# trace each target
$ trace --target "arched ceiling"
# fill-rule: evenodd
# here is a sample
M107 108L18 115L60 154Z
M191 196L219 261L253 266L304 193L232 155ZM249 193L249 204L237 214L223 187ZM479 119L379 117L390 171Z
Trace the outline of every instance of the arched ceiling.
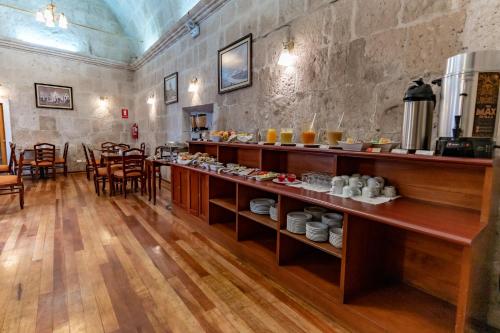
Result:
M144 52L153 44L170 28L196 4L199 0L102 0L107 3L118 19L127 35L135 38L141 41L140 52Z
M35 20L34 13L47 5L51 0L0 0L0 39L15 40L68 51L86 55L110 59L128 63L145 52L152 45L198 2L198 0L53 0L57 7L57 12L64 12L68 19L69 29L49 28Z

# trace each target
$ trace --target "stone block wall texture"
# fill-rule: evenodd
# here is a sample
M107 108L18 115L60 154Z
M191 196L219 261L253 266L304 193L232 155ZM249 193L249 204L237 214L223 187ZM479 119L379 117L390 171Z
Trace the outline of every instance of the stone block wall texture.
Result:
M121 107L129 107L132 112L133 98L132 94L133 76L132 72L105 68L67 60L60 58L0 48L0 82L3 88L8 91L9 98L13 139L19 149L31 147L38 142L46 142L53 143L62 148L65 142L69 142L69 167L72 171L85 169L85 164L76 162L84 159L81 143L98 144L105 141L126 142L130 141L130 127L133 119L121 120ZM74 110L36 109L35 104L34 82L68 86L72 86L74 98ZM100 96L107 96L109 100L108 107L101 107L99 101Z
M215 129L255 130L271 127L291 126L298 128L316 112L320 124L330 121L336 122L344 114L344 126L348 136L363 139L385 137L400 140L403 106L402 97L410 81L420 77L429 80L443 75L447 58L461 52L483 49L500 49L500 2L494 0L232 0L201 24L201 35L196 39L186 36L160 54L136 72L134 80L136 119L150 146L161 144L168 140L188 139L189 122L182 110L185 106L215 103ZM217 50L251 32L254 39L253 73L254 79L252 87L221 95L217 94ZM489 317L489 324L500 327L500 295L499 290L500 250L496 250L493 267ZM179 72L179 103L167 106L163 104L163 77L175 71ZM294 68L284 68L277 65L282 43L288 34L288 28L295 43L295 50L298 60ZM188 93L187 88L192 77L198 77L199 89L197 93ZM157 96L155 106L146 105L146 98L153 93ZM500 248L498 239L495 248Z
M83 158L80 142L95 144L104 141L129 141L129 128L133 121L139 123L140 141L147 142L149 150L169 140L183 140L189 138L189 123L182 107L214 103L214 128L251 131L271 127L291 126L297 128L316 112L320 124L335 122L344 114L344 127L348 136L364 139L383 137L399 140L403 112L402 96L411 80L421 77L427 80L442 76L447 58L460 52L484 49L500 49L500 2L496 0L232 0L201 23L201 35L194 40L187 34L135 72L98 67L57 58L4 49L0 49L0 83L10 91L12 125L14 140L21 146L29 146L38 141L50 141L61 145L66 141L70 141L71 169L82 169L74 160ZM254 79L252 87L221 95L217 94L217 50L251 32L254 39L253 73ZM50 83L73 86L75 96L75 111L40 110L35 108L33 82ZM500 241L497 234L494 257L491 263L492 281L488 322L500 329ZM166 106L163 102L163 77L174 72L179 72L179 103ZM277 65L282 43L289 34L293 37L298 61L293 68L284 68ZM199 88L197 93L188 93L188 84L194 77L198 78ZM98 108L98 97L104 95L110 98L109 109ZM130 120L121 120L119 111L122 106L131 109ZM146 104L147 97L153 94L156 98L154 105Z

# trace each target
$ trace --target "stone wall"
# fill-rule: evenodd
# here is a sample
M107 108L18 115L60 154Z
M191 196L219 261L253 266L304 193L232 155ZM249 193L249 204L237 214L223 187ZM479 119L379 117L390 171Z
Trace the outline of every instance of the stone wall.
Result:
M129 130L132 119L122 121L120 110L123 106L132 109L133 101L132 95L133 79L132 72L89 65L55 57L35 54L0 48L0 82L3 88L7 90L10 102L12 134L14 142L20 147L32 147L35 142L50 142L62 147L66 141L70 143L69 154L70 170L84 170L84 163L77 163L76 160L84 160L81 143L97 144L108 140L125 142L130 140ZM34 82L68 86L73 87L74 103L74 110L36 109L35 102ZM99 105L99 96L106 96L110 99L108 107L104 108Z
M138 70L135 75L135 107L140 128L150 146L161 144L168 140L187 139L189 126L181 107L215 102L215 127L219 129L233 128L247 131L260 128L287 126L298 127L315 112L321 124L337 120L344 113L344 126L348 136L364 139L380 137L399 139L402 120L402 96L411 80L421 77L430 80L443 74L446 58L463 51L482 49L500 49L500 2L493 0L280 0L233 0L203 22L201 36L194 40L186 36ZM251 32L254 38L254 81L252 87L222 95L217 95L217 50ZM497 253L493 265L494 270L489 318L491 324L500 327L500 295L499 291L500 253ZM167 106L163 104L163 77L175 71L179 72L179 103ZM288 34L288 26L296 46L297 64L292 68L283 68L277 65L282 43ZM197 76L200 90L195 94L187 92L189 81ZM147 96L154 93L157 101L152 107L146 104Z

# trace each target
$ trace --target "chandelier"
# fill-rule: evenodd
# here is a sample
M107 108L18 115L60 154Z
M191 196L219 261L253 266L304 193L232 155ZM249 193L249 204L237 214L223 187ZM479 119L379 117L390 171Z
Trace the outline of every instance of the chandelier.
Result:
M56 13L56 5L51 1L44 10L39 10L36 14L36 21L43 23L48 27L55 27L57 23L60 28L67 29L68 25L67 19L63 13L59 14Z

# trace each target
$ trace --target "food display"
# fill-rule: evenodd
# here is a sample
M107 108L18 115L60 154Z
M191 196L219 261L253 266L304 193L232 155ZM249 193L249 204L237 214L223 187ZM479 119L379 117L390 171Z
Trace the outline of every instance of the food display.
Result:
M280 184L288 185L289 184L295 184L300 183L295 174L291 173L288 174L282 173L277 176L278 177L273 179L273 182Z
M344 150L355 151L364 151L373 145L372 144L371 142L365 142L353 139L354 138L348 138L344 141L339 141L338 143L340 147Z
M252 175L252 176L255 180L260 181L272 180L277 177L278 177L279 174L275 172L269 171L260 171L256 173L258 174Z
M380 139L372 141L372 147L375 148L380 148L382 152L389 152L393 149L397 147L400 143L398 142L394 142L390 139L386 138L380 138Z
M215 158L210 156L209 154L205 153L198 152L194 154L191 154L187 152L182 152L184 153L179 153L177 157L177 162L178 164L187 165L194 164L199 165L205 163L209 164L212 163L216 163L216 159Z

